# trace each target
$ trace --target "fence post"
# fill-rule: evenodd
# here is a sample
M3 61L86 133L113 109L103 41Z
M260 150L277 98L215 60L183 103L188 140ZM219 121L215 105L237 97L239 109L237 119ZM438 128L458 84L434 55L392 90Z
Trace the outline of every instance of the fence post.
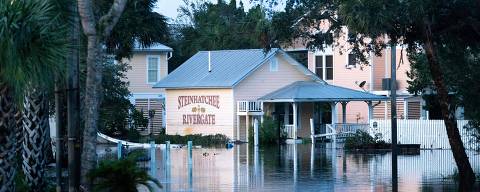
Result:
M117 158L119 161L122 157L122 146L123 148L122 143L120 140L117 144Z
M258 146L259 144L259 130L257 129L259 129L258 125L259 126L258 120L256 117L254 120L254 146Z
M314 121L311 117L310 120L310 124L311 140L312 144L315 144L315 132L314 125Z
M193 163L192 148L193 146L192 141L188 141L187 144L188 162L188 178L189 186L190 190L192 190L193 184L193 166L192 168Z
M169 158L170 154L170 141L166 141L165 144L166 148L165 149L165 156L166 164L169 165L170 163L170 156Z
M155 143L154 141L150 141L150 164L151 176L155 178L156 178L156 152Z

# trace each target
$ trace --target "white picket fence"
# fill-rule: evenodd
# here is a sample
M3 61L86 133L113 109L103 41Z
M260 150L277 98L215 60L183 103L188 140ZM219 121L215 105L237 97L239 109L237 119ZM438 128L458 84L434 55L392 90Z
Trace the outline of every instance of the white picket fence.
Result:
M397 122L397 133L398 143L405 144L421 144L421 148L432 149L451 149L443 120L398 120ZM370 121L370 134L374 135L380 132L384 141L391 142L391 120L381 120L375 119ZM457 120L457 125L459 129L462 140L466 149L477 149L480 147L479 143L475 142L471 134L463 127L468 124L468 120Z

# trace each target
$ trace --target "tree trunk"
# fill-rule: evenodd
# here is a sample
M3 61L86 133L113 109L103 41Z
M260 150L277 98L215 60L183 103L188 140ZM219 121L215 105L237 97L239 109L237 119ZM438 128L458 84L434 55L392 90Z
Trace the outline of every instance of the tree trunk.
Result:
M96 167L97 156L96 153L96 141L98 128L97 125L99 115L98 110L99 112L100 96L99 91L100 91L99 87L101 82L101 68L100 64L97 60L98 56L98 45L97 36L92 35L87 37L88 39L87 62L87 71L85 103L85 128L83 134L82 167L82 185L87 190L91 189L92 185L91 181L87 177L88 172Z
M99 26L97 26L93 9L94 3L90 0L78 0L78 11L84 34L87 36L87 57L86 61L87 69L85 99L85 125L83 133L83 140L82 161L81 165L82 169L82 176L81 181L82 185L86 191L91 191L92 187L92 182L87 177L88 172L95 168L97 160L96 147L96 142L98 127L98 123L101 91L102 69L102 64L103 55L100 47L102 40L110 35L111 31L118 21L125 7L127 0L114 0L114 1L108 13L99 19ZM97 32L98 28L101 31Z
M16 128L14 116L14 110L13 99L10 92L8 87L4 84L0 82L0 160L0 191L15 191L14 182L14 177L16 168L15 163L15 130Z
M469 161L458 129L456 120L455 115L455 106L449 105L448 94L448 89L444 81L443 77L443 73L440 68L438 59L436 53L435 45L432 40L432 35L431 31L428 26L425 33L426 39L424 46L429 66L430 71L434 82L439 100L438 100L440 105L442 117L444 121L446 128L447 135L449 139L450 146L459 172L460 180L460 187L467 187L461 190L468 190L468 188L472 186L475 181L475 175Z
M44 191L46 186L46 166L49 158L47 151L50 150L49 120L48 107L48 99L45 94L45 93L39 90L31 89L31 91L27 93L24 100L23 117L23 132L24 138L22 154L23 160L22 167L25 175L26 181L32 191Z

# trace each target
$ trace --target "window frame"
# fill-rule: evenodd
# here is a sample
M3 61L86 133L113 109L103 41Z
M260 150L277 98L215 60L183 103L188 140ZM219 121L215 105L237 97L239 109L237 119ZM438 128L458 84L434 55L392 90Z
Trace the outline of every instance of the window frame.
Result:
M160 55L147 55L146 58L146 83L149 84L153 84L157 83L160 79L161 77L160 73L161 59ZM156 58L158 62L157 63L157 78L155 82L150 82L149 79L150 65L149 60L152 58Z
M328 52L326 53L316 54L314 55L315 73L320 78L325 81L333 81L334 79L335 64L334 55L333 53ZM331 67L327 67L327 56L331 56L332 60L332 64ZM332 70L332 78L330 79L327 78L327 70L330 69ZM319 68L317 61L318 58L321 58L321 65ZM321 69L321 74L317 73L319 72L319 69Z

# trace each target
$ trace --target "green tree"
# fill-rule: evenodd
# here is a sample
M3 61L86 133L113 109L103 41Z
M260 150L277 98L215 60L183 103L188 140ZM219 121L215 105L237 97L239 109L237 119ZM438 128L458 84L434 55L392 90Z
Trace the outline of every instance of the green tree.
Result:
M266 17L266 13L261 6L255 6L246 12L242 3L237 7L235 0L232 0L228 3L222 0L215 4L207 1L201 2L186 0L180 10L180 19L173 26L173 36L172 40L169 44L174 48L173 56L170 62L169 70L173 70L197 52L202 50L238 49L259 48L263 48L263 37L266 37L264 29L268 26L269 22Z
M274 22L273 26L281 27L278 31L274 28L274 32L279 32L269 44L275 44L275 40L290 42L294 39L305 39L310 48L322 48L326 45L335 44L338 37L345 34L344 27L348 27L348 42L353 46L352 51L357 54L361 61L366 61L363 53L373 52L379 54L382 49L389 45L400 44L408 46L409 53L420 52L425 53L433 84L437 93L443 119L445 123L448 137L452 151L460 176L461 186L470 186L474 182L475 177L464 148L457 126L452 105L448 99L448 88L445 82L445 73L440 67L437 50L447 43L454 42L465 47L478 47L480 38L479 2L471 0L454 1L442 0L438 1L430 0L381 1L373 0L337 0L321 1L299 0L287 0L285 11L279 13L272 17ZM320 21L326 21L326 29L322 28ZM389 39L384 39L386 34Z
M113 58L107 60L104 65L102 86L104 89L102 102L100 108L99 129L101 132L111 136L125 136L128 132L126 119L129 117L129 111L132 107L128 98L130 95L128 88L129 83L125 81L126 77L126 72L131 68L125 63L114 63Z
M26 90L33 91L29 85L36 84L42 91L54 84L53 77L57 74L66 52L67 43L64 39L65 34L58 22L58 15L49 1L29 0L31 1L20 0L16 1L4 1L0 2L0 15L2 15L0 26L0 61L0 104L0 159L2 159L0 166L0 191L14 191L13 180L15 173L15 121L13 112L14 105L21 106L19 104L23 102ZM32 161L39 161L39 159L33 159Z
M480 143L480 109L477 107L480 106L480 101L477 97L480 92L480 64L480 51L478 47L465 47L451 43L449 43L437 48L440 66L445 75L444 76L445 82L449 90L451 106L452 108L463 107L464 111L464 117L469 120L469 125L467 126L475 137L475 141L469 141ZM416 53L412 53L409 57L411 65L411 70L407 75L412 79L409 83L408 91L415 94L421 94L429 101L433 101L437 100L435 93L436 92L432 77L428 65L426 55L421 52ZM427 102L426 108L433 107Z
M102 85L103 73L106 53L115 55L118 60L131 56L133 46L136 42L142 46L149 46L154 43L164 41L169 36L165 18L152 10L156 0L134 0L130 1L124 0L102 1L78 0L78 10L83 31L86 37L86 59L85 102L83 141L82 164L82 184L87 190L91 189L92 183L87 180L86 174L96 166L96 136L99 126L101 109ZM101 45L106 45L106 49L102 49Z

